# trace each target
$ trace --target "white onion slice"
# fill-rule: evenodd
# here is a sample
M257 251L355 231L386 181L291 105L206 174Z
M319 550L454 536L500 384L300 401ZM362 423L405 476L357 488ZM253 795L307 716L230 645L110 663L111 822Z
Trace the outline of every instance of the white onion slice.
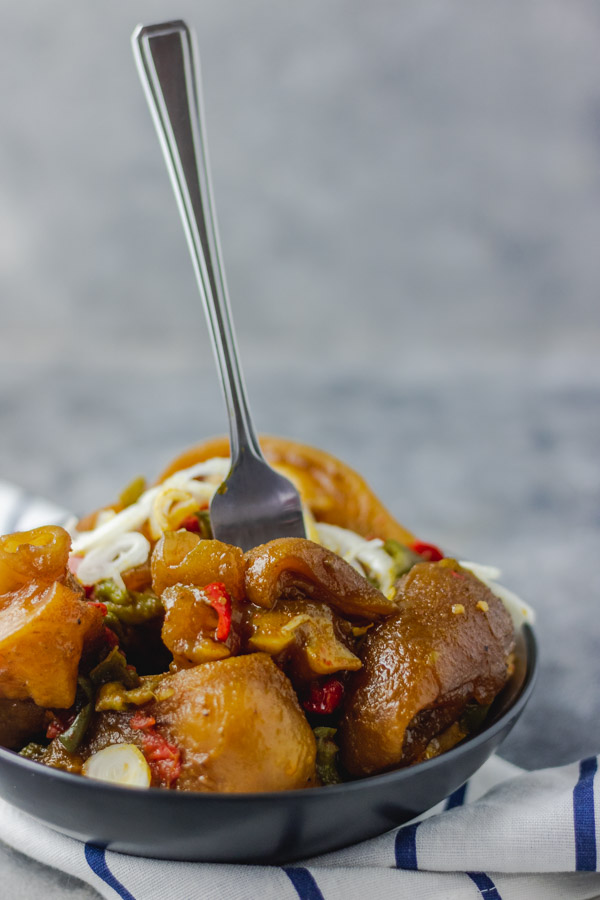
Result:
M143 494L138 501L115 515L111 518L92 530L79 533L73 541L72 548L72 553L81 553L112 540L116 536L135 531L143 525L149 515L153 500L158 492L159 488L151 488Z
M109 746L95 753L87 759L82 768L83 775L90 778L122 785L141 787L149 787L151 783L151 773L147 762L141 751L133 744L121 744Z
M106 579L113 579L122 589L126 589L120 573L145 563L148 557L151 549L149 541L141 534L137 532L131 532L117 536L108 545L92 547L77 568L77 578L83 585L91 585Z
M217 486L224 480L228 473L230 468L230 458L216 457L196 464L186 469L180 470L174 473L163 482L163 486L174 488L189 490L188 482L200 478L211 478L212 484ZM195 482L200 485L204 482Z
M141 528L148 518L157 495L170 489L186 490L201 504L211 499L217 488L229 471L230 463L229 459L217 457L174 473L159 486L146 490L137 501L118 513L111 515L109 519L103 510L99 515L99 522L93 530L75 534L71 551L76 554L85 552L95 547L111 543L115 537L130 532L134 532ZM207 478L211 481L198 481L197 478Z
M387 596L393 585L393 561L383 548L383 542L379 539L367 540L350 530L326 523L317 523L316 528L322 545L341 556L362 575L366 574L374 578L378 583L379 590Z

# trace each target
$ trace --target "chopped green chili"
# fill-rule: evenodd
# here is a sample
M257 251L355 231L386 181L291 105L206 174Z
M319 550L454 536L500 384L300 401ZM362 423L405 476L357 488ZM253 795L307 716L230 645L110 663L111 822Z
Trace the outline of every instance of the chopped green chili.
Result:
M476 732L482 726L491 705L481 705L475 701L467 705L460 720L460 727L469 734Z
M213 535L209 510L200 510L193 514L198 520L200 527L199 535L203 539L213 539Z
M143 593L131 592L129 594L130 602L122 605L116 604L106 603L108 612L113 614L122 623L128 625L138 625L157 617L164 612L164 607L159 597L152 591L148 591Z
M77 699L87 701L82 705L73 722L63 733L58 736L58 740L68 752L73 753L79 746L86 732L91 720L94 706L94 698L92 686L90 682L87 678L80 677L78 680L78 686Z
M130 602L129 593L126 588L119 586L113 579L106 579L97 583L94 590L94 599L99 602L120 605L128 604Z
M90 673L90 679L96 688L103 684L110 682L119 682L127 689L135 688L139 686L140 680L134 668L128 666L126 658L122 651L118 647L114 647L110 652Z
M141 592L128 591L122 588L111 579L107 579L98 583L95 588L94 598L98 601L104 603L107 609L107 615L103 623L119 633L119 629L115 625L115 621L128 625L137 625L155 618L164 612L164 608L160 599L152 590Z
M42 759L45 753L46 749L43 745L35 742L31 742L19 751L19 755L32 760L39 761Z
M132 690L126 690L124 686L117 682L108 683L101 686L96 699L96 711L112 710L122 712L130 706L139 706L154 700L161 701L173 695L173 689L160 686L164 676L161 674L143 677L139 686Z
M337 732L337 729L329 727L320 726L313 729L317 745L316 768L319 779L323 785L342 783L342 779L337 768L337 756L339 752L339 748L333 739Z
M389 539L384 542L383 549L392 559L394 563L394 577L397 578L409 571L416 563L423 561L422 557L417 554L408 547L393 539Z
M131 506L139 499L146 489L146 479L142 476L137 476L124 488L119 497L119 503L124 508Z

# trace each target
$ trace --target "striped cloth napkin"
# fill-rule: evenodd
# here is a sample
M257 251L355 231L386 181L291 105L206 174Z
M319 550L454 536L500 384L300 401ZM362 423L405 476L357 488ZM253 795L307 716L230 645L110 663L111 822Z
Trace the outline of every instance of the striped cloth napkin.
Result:
M84 880L107 900L210 900L254 898L265 900L360 900L368 896L378 900L405 897L415 900L539 900L586 900L600 897L596 822L600 816L600 790L593 790L599 760L595 757L558 768L526 772L494 756L464 785L442 803L415 821L358 845L290 866L249 866L164 861L120 855L61 835L0 799L0 840L42 863ZM0 482L0 534L50 522L65 522L67 512Z

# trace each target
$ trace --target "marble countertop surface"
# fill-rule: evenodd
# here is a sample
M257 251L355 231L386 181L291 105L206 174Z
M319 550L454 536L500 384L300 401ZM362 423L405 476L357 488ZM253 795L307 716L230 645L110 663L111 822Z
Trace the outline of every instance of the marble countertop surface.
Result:
M138 472L153 477L178 450L226 428L224 408L177 212L129 51L129 34L137 23L182 16L196 27L201 47L209 140L228 279L252 407L259 429L320 445L360 470L394 513L421 537L503 569L503 581L537 609L542 671L533 700L501 752L524 768L557 765L600 750L600 567L600 261L600 89L597 76L600 7L582 0L509 0L493 5L426 0L410 5L377 0L276 5L268 0L166 4L148 0L106 7L34 0L5 10L3 64L12 78L0 97L0 303L0 476L81 513L109 501ZM0 846L0 863L10 896L88 899L96 892Z

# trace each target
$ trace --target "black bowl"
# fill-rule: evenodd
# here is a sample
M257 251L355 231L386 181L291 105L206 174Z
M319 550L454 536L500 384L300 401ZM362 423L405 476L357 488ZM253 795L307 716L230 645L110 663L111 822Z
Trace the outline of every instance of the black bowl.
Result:
M41 765L0 748L0 794L9 802L54 829L78 839L122 853L166 859L280 864L323 853L375 836L408 821L441 801L469 778L484 763L510 731L531 695L537 668L536 642L530 626L523 626L517 642L515 672L489 712L481 731L437 758L406 768L353 782L314 789L274 793L234 794L204 794L113 786Z

